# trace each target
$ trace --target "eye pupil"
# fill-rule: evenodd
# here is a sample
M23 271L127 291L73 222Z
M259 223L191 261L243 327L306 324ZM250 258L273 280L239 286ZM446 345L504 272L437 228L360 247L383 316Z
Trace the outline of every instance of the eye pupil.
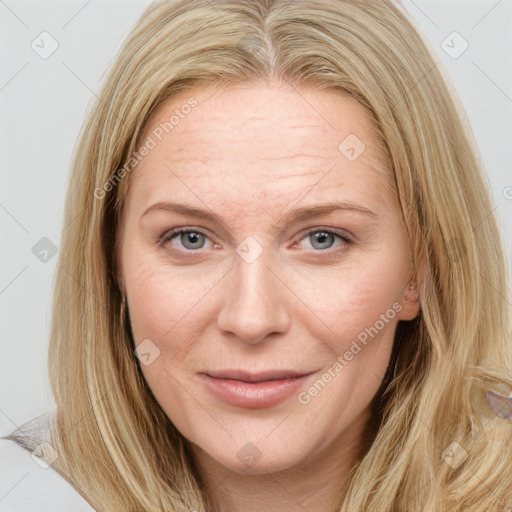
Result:
M191 231L184 231L180 233L176 233L173 237L178 236L183 247L190 250L201 249L205 246L206 236L199 232ZM316 231L309 234L310 241L313 248L317 250L328 249L334 245L336 236L334 233L327 231Z
M204 244L204 236L198 233L194 232L187 232L181 234L181 242L184 247L191 249L196 249L201 248Z
M329 248L333 245L334 241L334 237L332 233L324 232L325 231L320 231L310 235L313 237L312 242L312 246L316 249L324 249ZM327 246L323 245L327 242ZM320 243L320 246L316 245Z

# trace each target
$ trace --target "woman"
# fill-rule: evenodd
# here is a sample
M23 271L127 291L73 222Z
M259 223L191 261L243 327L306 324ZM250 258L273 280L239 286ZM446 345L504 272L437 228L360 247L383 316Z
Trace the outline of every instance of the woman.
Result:
M152 4L125 43L84 129L69 187L55 295L49 357L51 382L58 408L43 437L18 432L10 436L55 469L81 497L80 503L98 511L439 511L495 511L512 506L512 480L507 448L512 439L508 395L512 392L509 303L504 258L490 197L470 134L431 54L402 11L389 0L371 3L359 0L270 1L184 0Z

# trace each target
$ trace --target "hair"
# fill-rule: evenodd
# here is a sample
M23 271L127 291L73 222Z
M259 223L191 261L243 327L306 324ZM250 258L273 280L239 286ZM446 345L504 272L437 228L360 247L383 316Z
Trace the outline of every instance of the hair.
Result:
M489 388L507 394L512 391L511 315L506 262L484 169L463 109L437 58L400 5L389 0L174 0L151 3L125 41L85 122L77 145L66 200L64 226L55 284L49 352L49 376L57 407L50 443L59 453L53 465L99 511L217 511L192 452L190 442L177 430L152 395L138 363L118 277L119 221L131 176L124 166L138 146L149 118L167 98L203 87L280 82L349 94L366 108L374 123L375 136L385 148L393 184L407 230L418 280L421 311L416 320L398 323L388 374L372 404L375 430L344 483L340 481L338 509L343 512L450 511L478 512L500 510L512 502L511 423L494 415L485 406L484 394ZM460 465L446 462L454 452L468 456Z

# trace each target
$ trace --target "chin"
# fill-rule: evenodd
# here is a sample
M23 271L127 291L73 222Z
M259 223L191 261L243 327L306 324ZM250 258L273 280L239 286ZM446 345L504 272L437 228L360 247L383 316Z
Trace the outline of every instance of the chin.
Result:
M251 443L245 443L240 450L233 452L232 447L226 448L226 451L221 452L217 449L207 452L206 456L213 459L227 469L241 475L264 475L284 471L300 464L302 459L307 456L301 457L301 454L296 453L292 454L283 452L270 452L267 450L259 448ZM204 448L200 449L204 452Z

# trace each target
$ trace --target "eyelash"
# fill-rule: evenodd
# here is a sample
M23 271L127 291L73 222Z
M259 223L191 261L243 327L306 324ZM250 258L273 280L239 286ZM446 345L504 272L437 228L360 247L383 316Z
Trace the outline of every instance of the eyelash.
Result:
M158 241L159 244L164 245L169 242L178 235L184 233L193 233L200 234L209 240L209 235L201 230L190 227L180 227L182 228L177 228L164 232L160 237ZM344 243L342 245L352 244L354 240L345 233L337 230L315 227L317 228L311 228L305 232L300 241L315 233L325 233L336 236ZM340 248L334 248L330 247L324 250L319 250L311 249L317 253L322 253L331 254L340 250ZM176 249L181 252L196 253L200 250L184 250Z

